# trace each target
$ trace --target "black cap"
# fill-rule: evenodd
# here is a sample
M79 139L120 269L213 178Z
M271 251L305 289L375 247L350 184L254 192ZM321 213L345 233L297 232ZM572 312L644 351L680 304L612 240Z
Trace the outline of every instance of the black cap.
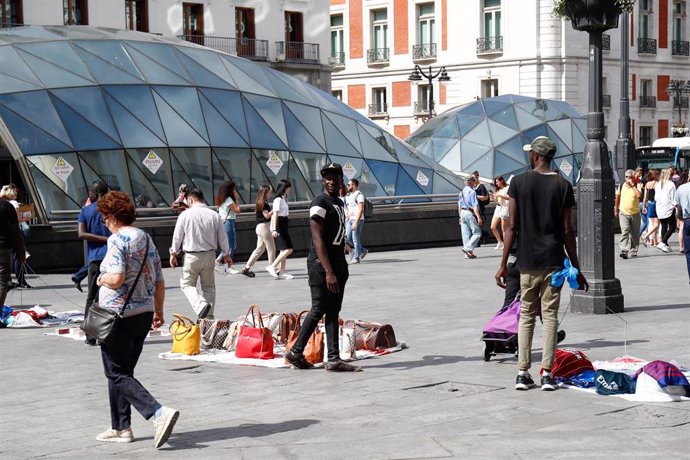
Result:
M327 172L334 172L341 176L342 178L343 174L343 170L341 165L337 163L331 162L323 167L320 172L323 177Z

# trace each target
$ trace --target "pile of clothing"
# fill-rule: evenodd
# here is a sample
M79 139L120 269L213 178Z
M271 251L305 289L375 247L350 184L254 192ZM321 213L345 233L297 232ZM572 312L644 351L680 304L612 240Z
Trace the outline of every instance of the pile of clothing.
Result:
M83 312L79 311L70 311L58 313L46 310L46 309L37 305L29 309L15 309L5 304L0 312L0 328L37 328L55 326L67 324L78 323L83 321Z
M638 401L656 402L677 401L690 398L690 384L688 380L690 376L690 370L677 364L659 360L647 361L627 356L617 358L612 361L592 361L580 350L564 348L556 349L556 355L552 372L557 381L566 387L585 389L604 395L628 395L626 399Z

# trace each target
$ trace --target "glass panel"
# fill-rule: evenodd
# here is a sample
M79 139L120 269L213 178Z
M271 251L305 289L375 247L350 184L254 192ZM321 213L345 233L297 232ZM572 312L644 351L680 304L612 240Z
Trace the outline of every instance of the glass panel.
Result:
M26 57L24 51L42 59L47 62L89 81L95 81L84 63L75 52L68 41L47 41L45 42L13 45L17 49L22 57Z
M458 169L467 171L471 164L477 161L482 156L490 153L491 149L485 146L475 144L464 139L460 141L462 161L461 164L462 167Z
M484 8L488 8L499 7L501 6L501 0L484 0Z
M339 130L335 126L322 112L322 119L327 147L328 154L339 154L349 156L361 157L362 155Z
M79 47L75 46L76 51L89 68L90 71L98 82L102 84L122 84L126 83L137 84L142 83L144 79L136 71L137 77L123 70L118 65L113 65L97 56Z
M76 149L81 150L109 150L122 148L118 141L112 139L58 99L54 99L53 103L61 117Z
M86 187L79 162L76 153L71 152L69 153L62 153L58 155L38 155L29 157L31 165L38 169L59 189L76 202L82 197L86 197ZM65 178L59 177L51 170L61 158L65 162L73 168L71 174ZM70 208L60 208L64 210Z
M502 12L498 11L495 14L495 28L493 31L495 37L497 37L501 36L501 13Z
M35 164L33 158L42 158L40 157L29 157L29 172L35 184L49 218L57 220L58 217L51 215L51 211L56 210L78 210L82 207L67 193L63 189L59 187L43 173L43 166L41 163ZM57 157L52 159L51 168ZM46 159L51 157L42 157ZM61 179L55 178L59 181Z
M252 172L252 157L250 149L224 149L222 148L213 150L220 164L218 166L222 165L223 171L228 176L224 176L223 180L227 177L232 178L236 183L238 192L245 203L249 203L254 202L258 188L264 181L258 180ZM217 166L214 162L214 179L220 174L216 172Z
M179 57L197 85L225 89L235 89L234 85L227 82L230 78L227 73L226 69L221 64L224 79L222 78L197 62L193 59L181 53L180 53Z
M173 177L173 189L174 195L169 199L171 204L177 197L177 191L182 184L186 184L189 189L196 188L196 186L190 177L181 165L179 161L172 154L170 157L171 166L171 170ZM210 204L213 204L213 197L209 197L205 196L206 199L211 199Z
M479 171L479 175L483 177L494 177L493 170L493 159L494 155L490 151L488 154L481 156L478 160L473 163L466 165L463 156L463 171L471 171L475 170ZM464 148L463 153L464 155Z
M496 150L499 150L505 154L509 157L515 160L524 165L529 165L528 154L522 150L524 144L526 144L522 142L522 135L516 133L516 136L512 138L505 143L495 146Z
M0 73L4 74L31 84L38 87L42 85L41 83L22 60L12 46L2 46L0 49Z
M332 15L331 18L331 27L338 27L338 26L342 27L343 25L343 15Z
M388 195L390 196L395 195L397 176L399 167L397 163L366 159L365 163L370 169L378 183L383 187L383 194L379 191L378 195ZM365 171L362 171L362 175L360 177L360 182L364 182ZM365 195L368 194L363 190L362 190ZM362 189L362 185L360 183L360 189Z
M153 122L149 125L144 124L127 110L106 92L105 98L120 135L123 144L125 148L166 147L166 142L151 131L149 128L156 126ZM149 88L145 88L147 92Z
M36 86L22 80L17 79L0 73L0 94L9 93L38 90L43 88L40 86Z
M261 148L283 150L287 150L287 147L267 124L246 99L243 102L245 111L245 115L251 139L251 146L257 148Z
M228 57L222 55L221 60L234 80L235 86L240 90L246 92L268 96L275 97L273 91L257 83L257 80L241 71L238 67L233 64Z
M134 48L149 58L185 80L192 82L191 78L180 62L179 59L172 46L164 44L141 42L125 42L127 48Z
M484 37L492 37L493 25L493 14L490 12L486 13L484 13Z
M190 58L198 64L208 72L212 72L215 76L228 83L233 87L237 87L235 80L221 61L219 53L211 51L183 46L175 48L181 61L187 68L190 74L194 77L194 70L190 69L189 62ZM255 72L259 74L259 69L255 68ZM198 69L197 65L194 69Z
M438 162L442 160L446 155L452 147L458 143L458 139L438 138L433 138L431 143L433 154L432 158Z
M143 80L143 76L139 72L124 49L120 41L108 40L79 40L73 44L88 51L93 55L98 57L102 60L107 62L110 66L114 66L123 71L139 79Z
M81 116L97 127L103 132L118 143L120 139L102 95L100 89L96 87L83 87L76 89L66 89L52 90L51 94L59 99Z
M366 152L365 157L385 161L393 161L397 160L387 150L364 129L358 126L359 135L362 145L362 152Z
M286 179L288 174L289 153L290 152L270 149L252 149L253 153L263 174L270 180L272 184L277 184L282 179ZM283 163L283 164L277 174L272 170L268 166L266 163L274 153ZM253 175L255 175L256 171L253 171Z
M303 126L305 126L312 137L324 148L326 147L323 131L323 126L321 120L321 115L319 109L309 106L289 102L285 101L283 104L293 113Z
M112 150L110 151L100 151L80 152L80 157L98 174L111 190L122 191L132 196L132 195L125 154L123 150Z
M280 101L274 98L269 98L250 94L246 94L245 98L261 116L276 134L277 134L286 146L288 144Z
M208 141L208 135L205 124L199 101L199 97L196 89L187 87L161 86L153 87L154 92L161 96L174 111L205 140ZM171 145L174 144L169 135L168 137ZM188 145L182 143L176 145ZM160 114L160 105L158 105L159 109Z
M404 195L424 195L424 194L418 183L401 167L398 170L398 176L396 182L396 186L395 195L399 196ZM405 202L421 202L430 201L429 199L419 198L413 199L405 199Z
M143 203L136 203L138 194L144 198L143 207L168 207L175 198L176 190L172 186L173 183L172 176L170 156L168 149L164 148L158 149L128 149L127 153L130 159L129 168L135 200L135 204L139 205ZM158 170L154 173L143 164L150 152L154 153L163 161Z
M560 120L548 122L548 126L553 129L555 135L561 139L567 146L572 146L573 141L572 130L572 123L570 119L566 119L564 120Z
M279 71L274 70L269 68L265 68L265 73L267 78L273 84L278 80L284 84L279 86L274 85L274 91L281 96L285 96L281 88L290 87L290 93L293 93L290 99L300 102L304 100L307 105L316 105L325 108L324 106L318 103L319 99L317 99L312 89L319 91L314 87L304 83L298 79ZM326 107L334 107L333 103L329 101L326 105ZM293 94L298 92L298 95Z
M482 117L464 116L456 115L455 117L459 124L459 128L460 136L464 136L472 129L484 120Z
M175 158L181 165L192 180L195 186L203 192L207 201L211 206L214 202L214 192L212 188L211 175L211 150L208 148L171 148L171 151Z
M242 105L242 101L238 92L209 89L200 89L201 93L216 109L223 117L243 138L248 143L249 137L243 109L241 109Z
M343 134L358 151L362 152L358 134L357 123L350 118L324 111L323 112Z
M428 194L432 193L433 187L433 179L434 177L432 169L424 169L401 165L402 166L401 170L405 170L409 176L413 179L416 186L419 187L424 194ZM420 183L418 179L425 180L420 175L420 173L424 175L427 181L427 185L425 186ZM400 180L398 180L398 187L400 183Z
M435 173L434 172L434 176L432 194L447 194L458 193L460 189L459 186L455 185L439 174Z
M434 3L425 3L419 5L419 12L420 16L425 15L433 15L434 13Z
M148 83L156 84L189 85L191 82L165 67L131 46L125 46L128 52L140 72ZM187 75L182 69L183 75Z
M295 161L294 157L290 154L288 165L288 179L292 185L292 195L296 201L311 201L317 195L321 194L322 190L318 189L316 193L312 190L311 185L305 178L305 177Z
M306 179L313 196L319 196L323 191L320 170L326 163L326 156L322 154L314 154L298 152L292 152L292 159L290 163L290 170L291 172L293 167L298 167L302 175Z
M33 92L8 94L0 96L0 102L32 124L48 133L66 145L72 145L59 117L46 91L35 91ZM67 150L75 150L71 148Z
M275 94L270 82L266 76L269 69L262 66L258 66L250 61L241 58L230 56L222 56L225 62L229 72L234 77L235 73L233 69L251 77L256 82L263 86L266 91L273 92L268 96L274 96ZM294 80L294 77L290 77L284 74L288 80ZM281 72L273 72L277 74ZM257 91L249 91L253 93Z
M485 117L486 115L484 108L480 100L476 102L472 103L463 108L458 113L464 115L469 115L481 117Z
M250 147L246 142L237 132L222 116L208 100L203 95L200 99L203 112L210 139L210 145L220 147Z
M489 146L491 145L489 128L488 127L488 120L484 120L475 127L462 138L465 140L475 142L475 143Z
M284 107L283 110L289 142L290 151L320 152L325 153L323 149L309 133L306 129L288 109Z
M378 21L387 20L387 12L386 8L381 10L377 10L373 11L373 19L374 21Z
M527 169L526 165L518 162L501 152L497 150L494 155L494 176L504 175L504 177L507 181L510 174L517 170Z
M507 127L492 120L488 120L488 124L491 135L491 144L494 145L500 144L504 142L508 139L517 134L517 132Z
M154 101L151 94L150 88L141 84L136 86L110 86L104 87L105 91L116 100L144 125L163 141L165 137ZM121 138L127 147L127 140L124 135ZM126 133L126 136L132 135L136 135L136 133ZM120 129L121 134L124 132Z
M295 90L295 85L286 83L284 80L276 77L274 73L270 72L266 72L266 77L271 83L276 93L281 98L309 105L314 105L314 100L306 96L301 92Z
M92 85L94 81L81 77L74 73L67 71L52 64L47 61L24 52L19 51L20 55L46 87L58 87L79 86Z
M530 110L522 110L523 103L514 105L516 118L520 131L526 130L542 123L542 120L533 115ZM533 106L533 102L530 104Z
M439 162L440 165L452 171L456 171L458 172L462 170L461 165L461 160L460 141L453 146Z
M418 166L430 166L425 160L421 152L415 152L409 147L405 144L394 138L392 138L392 142L396 150L396 156L400 162L400 163L413 165Z
M154 98L166 135L169 146L188 146L193 147L208 146L208 142L203 138L188 124L183 117L179 114L169 105L165 102L161 96L154 92Z

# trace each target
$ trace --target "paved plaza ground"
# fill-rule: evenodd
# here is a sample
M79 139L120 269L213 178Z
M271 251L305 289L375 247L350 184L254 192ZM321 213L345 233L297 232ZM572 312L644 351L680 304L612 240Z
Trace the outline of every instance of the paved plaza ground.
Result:
M477 260L464 260L458 247L407 251L371 253L361 265L352 266L342 316L390 323L409 350L361 362L365 372L346 374L158 360L158 353L170 350L170 339L147 340L136 375L161 403L180 409L181 417L167 446L154 453L152 424L133 413L134 443L114 445L96 443L94 435L109 427L108 397L99 351L76 341L42 335L45 330L0 329L1 368L0 419L0 458L101 458L115 455L127 458L173 457L178 458L342 458L690 458L690 403L643 404L570 390L517 392L513 389L517 360L508 354L484 363L480 330L498 308L504 294L492 281L500 259L492 247L479 248ZM566 314L562 326L568 334L563 345L581 349L593 360L608 360L626 354L642 358L672 360L690 366L690 310L688 278L683 255L665 254L653 248L642 248L638 258L615 263L624 290L626 311L621 317ZM265 312L298 311L309 306L305 259L289 259L288 269L297 276L294 280L274 280L263 270L265 260L256 265L257 278L216 275L219 294L215 317L235 318L256 302ZM29 279L35 290L12 291L7 303L30 305L39 303L57 311L81 308L85 296L73 288L68 275L46 275ZM179 270L165 269L167 320L173 312L193 315L178 287ZM540 357L541 328L537 326L536 363ZM570 296L564 292L562 312Z

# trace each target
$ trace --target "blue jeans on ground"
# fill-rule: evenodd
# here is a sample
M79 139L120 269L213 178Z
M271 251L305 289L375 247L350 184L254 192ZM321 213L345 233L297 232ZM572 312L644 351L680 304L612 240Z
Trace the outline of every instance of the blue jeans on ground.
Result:
M347 224L346 231L346 237L348 246L353 247L352 260L359 260L363 252L363 248L361 242L361 235L364 222L362 219L360 219L356 229L353 233L352 227L354 220L349 220Z
M649 222L647 215L647 214L643 213L643 203L641 202L640 201L639 206L640 214L641 218L640 235L644 234L644 233L647 229Z
M153 416L160 405L156 400L134 376L134 371L142 350L145 339L151 327L153 312L148 312L121 319L112 342L101 344L101 352L104 369L108 382L108 387L111 417L111 428L117 430L123 430L131 426L131 405L147 420Z
M481 230L475 217L473 212L468 210L462 210L460 216L463 246L466 250L473 251L477 246L482 235Z
M233 260L237 244L236 241L235 222L235 219L228 219L224 221L224 229L226 233L228 239L228 243L230 250L230 255Z

